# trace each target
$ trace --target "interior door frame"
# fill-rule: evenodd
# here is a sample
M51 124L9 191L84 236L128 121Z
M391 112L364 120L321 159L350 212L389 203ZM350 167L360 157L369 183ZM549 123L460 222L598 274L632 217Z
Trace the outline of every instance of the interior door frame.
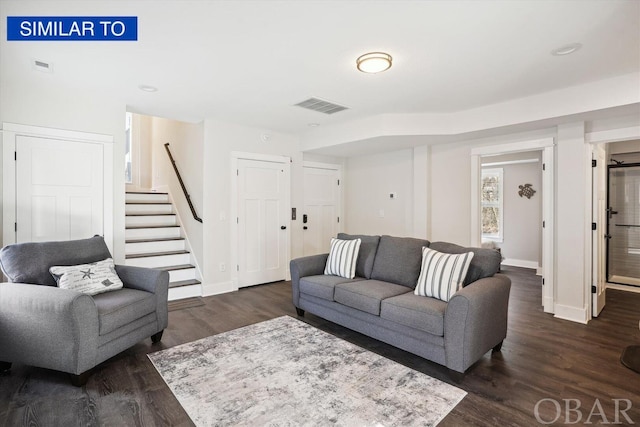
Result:
M471 150L471 245L477 247L481 246L481 237L482 233L481 224L481 157L485 156L533 151L542 151L542 161L545 172L542 177L543 187L542 195L543 199L543 206L542 219L544 223L542 230L542 275L543 279L542 304L544 312L555 313L555 255L554 251L555 233L555 166L555 137L547 138L488 146L476 147Z
M69 142L101 144L103 152L103 235L108 248L113 255L114 251L114 238L113 221L114 217L113 152L114 137L110 135L83 132L9 123L3 123L1 131L2 135L2 183L3 195L2 242L3 246L16 243L16 237L15 226L17 218L16 193L16 161L15 156L18 137L23 136L59 140Z
M239 233L237 221L232 220L238 217L238 177L237 172L239 160L246 160L261 161L281 164L287 173L288 181L285 186L285 204L284 208L286 212L291 212L291 157L283 156L233 151L231 152L230 185L231 189L230 194L231 201L230 208L230 262L229 266L231 273L232 291L237 291L239 287L237 266L239 257L238 252L238 241ZM291 252L291 226L286 229L285 248L286 263L290 262ZM285 280L290 280L290 270L286 268Z
M344 187L343 170L342 165L338 164L318 162L308 161L303 161L303 180L304 178L304 168L310 168L332 170L337 171L338 177L340 184L338 187L338 215L340 219L337 228L338 233L343 232L345 220L344 207L344 203L343 196L344 198L343 185ZM303 196L303 210L305 207L304 194ZM302 249L304 250L304 237L303 240L303 245ZM305 224L300 223L302 227ZM306 192L306 188L302 190Z

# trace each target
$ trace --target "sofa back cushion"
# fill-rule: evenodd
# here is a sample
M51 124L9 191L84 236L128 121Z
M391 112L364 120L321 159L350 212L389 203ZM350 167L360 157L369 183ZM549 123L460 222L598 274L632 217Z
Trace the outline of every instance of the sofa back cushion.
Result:
M56 282L48 270L53 266L67 266L92 263L112 257L101 235L86 239L54 242L24 243L9 245L0 250L0 267L11 283L25 283L41 285L56 286Z
M361 243L358 256L356 263L356 276L370 279L377 250L380 239L380 236L356 235L351 235L344 233L339 233L337 238L341 240L348 240L361 239Z
M385 281L402 285L414 289L416 285L421 269L422 251L422 247L429 247L431 243L427 240L405 237L395 237L386 235L381 237L377 252L375 258L371 278L377 280Z
M433 242L428 248L441 252L453 254L458 254L472 251L474 255L462 286L465 286L477 280L492 276L499 271L502 258L501 254L494 249L466 247L463 247L452 243L444 242Z

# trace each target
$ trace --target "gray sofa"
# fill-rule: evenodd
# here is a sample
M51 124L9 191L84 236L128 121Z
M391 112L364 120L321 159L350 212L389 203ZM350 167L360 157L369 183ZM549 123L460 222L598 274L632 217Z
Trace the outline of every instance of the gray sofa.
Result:
M16 362L71 373L74 385L83 385L93 367L146 338L151 337L153 342L159 342L168 322L167 298L169 277L167 271L120 265L116 265L116 271L125 288L91 296L67 289L58 288L48 269L53 265L64 266L92 263L112 257L103 239L97 236L88 239L60 242L26 243L6 246L0 252L0 264L4 273L12 283L0 283L0 370L9 370L12 362Z
M293 259L290 264L294 305L301 316L308 312L445 366L455 373L463 373L489 350L499 351L507 333L507 312L511 282L508 277L497 273L501 260L500 254L493 249L466 248L450 243L389 236L362 236L339 234L340 239L362 239L356 266L356 278L350 279L323 274L328 254ZM432 298L414 295L414 290L420 271L423 245L444 253L458 253L473 251L474 255L462 288L447 302Z

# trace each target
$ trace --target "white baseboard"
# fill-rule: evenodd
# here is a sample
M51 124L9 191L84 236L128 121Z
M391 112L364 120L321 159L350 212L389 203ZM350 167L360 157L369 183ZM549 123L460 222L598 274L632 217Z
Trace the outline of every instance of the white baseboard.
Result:
M522 260L510 258L506 258L502 261L502 265L518 267L533 269L539 270L538 269L540 264L536 261Z
M541 266L536 268L536 275L541 276L542 276L543 272L543 270Z
M618 290L635 293L640 293L640 287L625 285L621 284L607 283L606 286L607 289L613 289Z
M587 312L587 308L581 308L563 305L559 304L555 304L554 309L554 317L565 320L573 321L578 323L587 324L588 320Z
M202 284L202 297L217 295L235 291L238 289L233 287L233 281L226 281L224 282Z

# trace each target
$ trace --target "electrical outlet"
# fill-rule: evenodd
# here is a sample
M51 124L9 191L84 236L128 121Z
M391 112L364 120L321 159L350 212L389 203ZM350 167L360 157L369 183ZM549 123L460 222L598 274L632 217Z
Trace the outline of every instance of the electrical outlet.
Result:
M219 268L220 272L225 272L226 270L226 265L223 261L221 264L220 262Z

